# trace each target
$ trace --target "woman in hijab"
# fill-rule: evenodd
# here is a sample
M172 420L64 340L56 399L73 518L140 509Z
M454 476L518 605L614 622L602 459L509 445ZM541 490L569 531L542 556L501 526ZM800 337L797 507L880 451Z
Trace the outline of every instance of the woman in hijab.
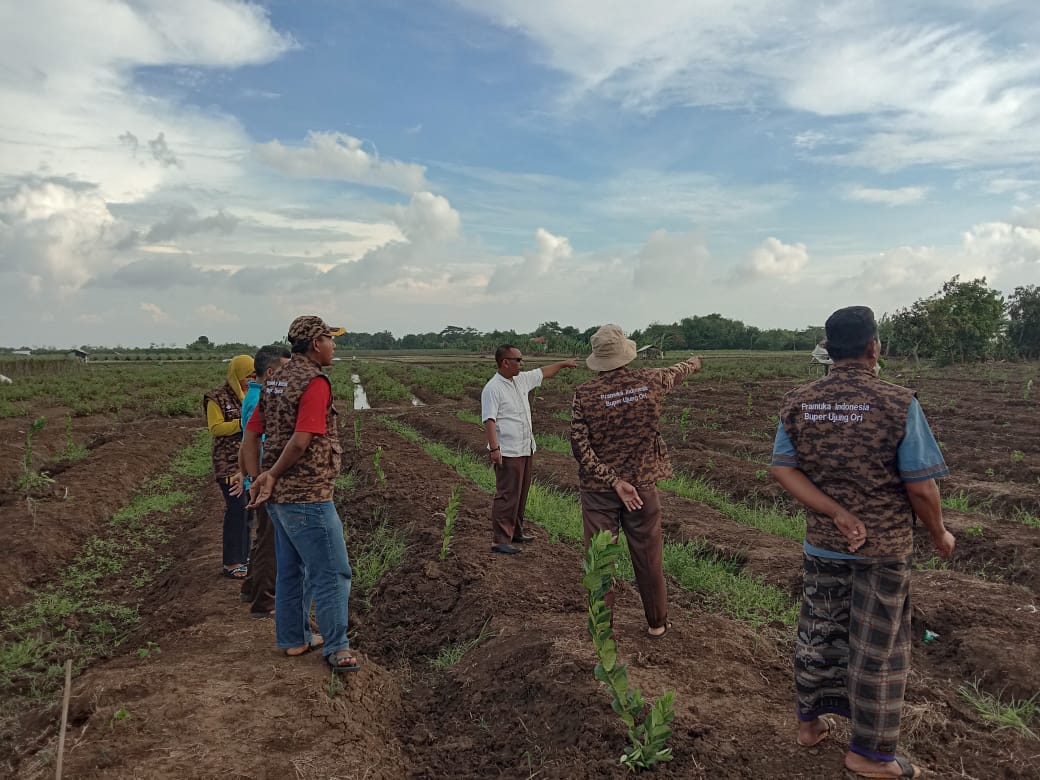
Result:
M230 491L241 477L238 468L238 453L243 425L241 418L242 402L250 380L255 378L253 358L247 355L238 355L228 363L226 384L204 396L204 406L209 430L212 436L212 459L216 478L225 502L223 526L223 576L234 579L244 579L248 572L249 530L245 495L233 496Z

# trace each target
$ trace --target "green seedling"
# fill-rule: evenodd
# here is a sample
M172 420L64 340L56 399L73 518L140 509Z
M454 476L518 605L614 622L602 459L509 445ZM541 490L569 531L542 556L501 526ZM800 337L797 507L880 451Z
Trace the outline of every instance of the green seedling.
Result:
M965 535L971 538L982 538L984 535L984 528L982 523L976 523L965 530Z
M598 658L594 673L597 679L609 688L613 696L612 707L628 728L628 735L631 743L619 760L622 765L633 771L648 769L661 762L672 760L672 751L666 744L672 733L669 725L674 717L674 692L668 691L652 705L642 723L637 723L647 706L639 689L630 688L626 666L618 663L618 650L611 625L611 611L605 600L607 593L612 589L616 564L621 548L614 542L609 531L600 531L591 539L583 564L584 576L582 582L588 593L588 627Z
M381 484L386 484L386 476L380 465L380 461L383 454L382 448L378 447L376 452L372 456L372 463L377 476Z
M66 429L65 446L60 457L61 460L72 461L82 459L89 455L89 450L85 447L74 442L72 438L72 417L70 413L66 419Z
M356 449L360 451L362 444L362 438L361 434L362 430L362 419L360 416L356 416L354 420L354 440Z
M442 533L442 543L440 551L440 560L444 562L448 553L461 502L462 487L457 485L453 487L445 512L445 521Z
M682 411L679 421L681 439L683 442L687 442L688 431L690 420L691 410L689 407L685 407Z
M1012 462L1017 463L1021 463L1025 460L1025 456L1023 452L1019 450L1012 451L1011 458Z

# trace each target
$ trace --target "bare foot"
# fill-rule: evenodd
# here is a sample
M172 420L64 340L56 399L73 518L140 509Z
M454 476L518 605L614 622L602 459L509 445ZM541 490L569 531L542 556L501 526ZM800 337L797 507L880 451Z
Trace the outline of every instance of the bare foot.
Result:
M898 756L895 761L887 762L874 761L851 751L845 754L845 767L861 777L882 779L887 778L916 778L921 776L921 770L904 757Z
M835 720L825 715L809 721L801 721L799 725L797 739L798 744L804 747L812 747L817 745L829 736L832 731L836 726Z

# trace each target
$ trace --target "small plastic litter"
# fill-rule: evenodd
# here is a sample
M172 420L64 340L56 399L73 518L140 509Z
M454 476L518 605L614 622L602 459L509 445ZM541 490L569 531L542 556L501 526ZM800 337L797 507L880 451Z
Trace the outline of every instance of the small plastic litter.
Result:
M939 638L940 636L939 634L932 631L926 629L924 633L924 642L929 643Z

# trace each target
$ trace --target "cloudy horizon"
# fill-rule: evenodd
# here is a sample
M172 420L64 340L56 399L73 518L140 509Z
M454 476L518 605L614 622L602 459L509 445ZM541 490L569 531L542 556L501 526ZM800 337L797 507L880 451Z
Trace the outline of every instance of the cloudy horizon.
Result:
M613 320L628 329L716 312L758 327L805 328L843 305L864 304L889 314L935 292L949 277L979 278L1005 293L1040 279L1040 25L1030 0L931 0L905 5L849 0L813 8L792 0L697 1L649 0L636 5L538 0L390 0L378 4L231 0L43 0L0 8L0 345L187 344L203 332L216 342L264 343L280 337L293 316L314 312L353 331L436 332L449 325L526 331L550 319L583 328Z

